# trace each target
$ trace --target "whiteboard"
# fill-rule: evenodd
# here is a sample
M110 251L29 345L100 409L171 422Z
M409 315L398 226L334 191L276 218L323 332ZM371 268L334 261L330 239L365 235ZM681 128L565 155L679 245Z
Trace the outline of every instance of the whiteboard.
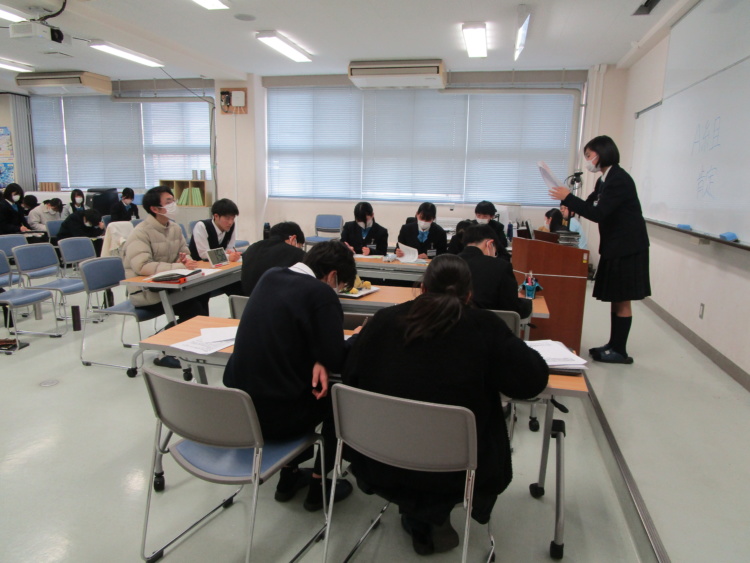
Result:
M634 135L633 173L646 217L673 224L690 224L694 230L716 235L732 230L745 244L750 238L750 39L746 38L729 46L716 37L737 37L737 17L745 24L750 21L750 3L746 0L704 0L672 30L665 80L665 97L661 106L643 113L636 119ZM692 58L695 62L693 68L687 63Z

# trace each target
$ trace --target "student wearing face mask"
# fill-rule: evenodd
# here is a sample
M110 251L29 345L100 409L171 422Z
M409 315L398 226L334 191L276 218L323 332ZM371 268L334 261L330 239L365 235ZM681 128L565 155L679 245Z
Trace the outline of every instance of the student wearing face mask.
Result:
M30 227L34 230L43 231L47 231L47 222L55 220L60 220L63 206L62 201L58 198L53 198L44 201L42 205L37 205L30 209L27 219ZM23 201L26 202L28 198L34 196L26 196Z
M76 212L83 211L88 208L84 204L84 194L82 190L78 189L74 189L71 193L71 202L64 206L62 213L62 219L64 220L70 215Z
M24 196L24 192L20 185L13 183L9 183L6 187L0 200L0 234L16 234L25 232L31 230L22 209L22 200Z
M567 230L563 225L563 216L561 211L556 208L548 210L545 214L545 225L539 228L540 231L554 233Z
M57 241L67 238L76 237L86 237L91 238L97 255L100 255L103 242L101 238L104 232L104 225L101 221L101 216L100 212L94 209L87 209L82 212L78 212L68 216L61 225L56 238Z
M372 255L383 255L387 254L388 236L389 231L374 221L374 212L372 206L369 202L358 202L354 209L354 221L345 222L342 232L341 239L355 254Z
M447 252L447 235L444 229L435 222L437 214L435 204L428 202L424 202L419 207L416 214L416 222L407 223L402 226L398 238L398 243L417 249L420 258L428 259ZM395 254L399 257L403 257L403 253L397 246Z
M613 140L607 136L599 136L588 142L584 148L585 166L592 173L601 172L602 176L597 180L594 190L585 201L575 196L565 187L550 188L550 197L561 201L568 208L582 217L598 223L600 236L600 260L596 275L593 294L596 299L611 303L611 330L609 342L602 346L590 349L588 353L597 361L608 363L633 364L633 358L628 355L626 347L632 321L632 310L631 301L643 299L651 294L649 272L649 239L634 181L628 173L619 166L619 152Z
M127 277L148 276L174 269L187 269L192 270L198 268L198 263L190 258L188 246L180 227L174 220L177 214L177 206L172 191L166 185L149 189L144 196L142 205L148 214L144 221L137 225L124 243L123 250L123 263ZM199 315L209 315L208 302L210 295L206 294L174 305L173 308L179 323ZM128 293L134 306L147 308L154 311L163 311L158 292L145 291L139 288ZM163 367L180 368L180 363L176 358L169 356L153 360L155 364Z
M139 215L138 206L133 203L134 197L134 191L130 188L124 188L122 191L121 200L115 204L113 206L110 212L111 218L111 222L124 221L130 221L133 219L139 219Z
M21 209L24 214L27 218L32 210L39 206L38 199L32 194L24 195L21 201ZM49 200L45 200L45 204L49 202Z
M484 200L478 203L475 208L475 217L474 224L487 225L491 227L495 233L498 240L498 256L506 260L510 261L510 256L506 249L508 245L504 225L494 219L497 212L496 208L492 202Z
M335 454L335 435L328 381L328 372L341 373L351 340L344 340L342 307L337 292L355 281L356 265L351 251L339 240L317 243L305 256L304 261L287 268L271 268L260 279L248 301L239 324L233 353L226 366L223 379L225 386L245 390L253 399L264 438L283 440L296 437L310 431L322 422L322 432L325 442L325 469L331 471ZM299 489L308 488L304 504L305 510L314 511L322 509L322 488L320 460L316 460L312 475L297 468L298 464L311 456L303 454L300 459L282 469L275 496L278 502L290 501ZM351 493L352 485L342 479L337 485L336 500L341 500Z

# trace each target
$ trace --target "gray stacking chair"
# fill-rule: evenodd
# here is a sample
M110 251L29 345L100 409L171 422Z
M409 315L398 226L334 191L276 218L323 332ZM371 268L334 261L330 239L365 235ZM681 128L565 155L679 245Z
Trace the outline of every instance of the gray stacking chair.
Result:
M152 499L152 487L148 492L141 547L143 558L150 563L162 557L166 549L219 509L230 507L245 484L253 485L252 499L249 504L249 524L246 558L249 562L252 546L259 486L267 481L286 464L315 444L319 446L323 460L323 441L321 435L311 432L294 440L279 442L264 441L252 400L246 392L236 389L200 385L157 374L145 369L144 378L157 420L151 471L154 476L153 490L164 491L165 483L161 460L163 454L170 453L176 463L193 476L214 483L241 486L211 510L172 539L149 555L146 550L146 544ZM326 530L326 496L324 487L324 523L293 560L301 556ZM181 440L170 443L173 434L180 436ZM164 426L168 432L163 437Z
M0 235L0 251L4 252L7 258L11 263L12 266L14 264L13 251L12 253L14 247L28 244L25 236L21 234L9 234L7 235Z
M47 222L46 226L48 234L50 239L56 238L59 232L61 226L64 220L52 220Z
M85 357L87 329L90 320L99 314L103 319L108 315L123 315L123 320L121 335L121 341L124 346L129 348L135 346L124 342L124 330L126 317L132 317L137 321L139 342L141 338L140 323L157 318L161 313L134 306L127 298L119 304L103 308L94 308L92 302L97 292L104 292L117 286L126 277L122 261L118 256L109 257L93 258L80 263L80 271L83 285L87 295L81 341L80 358L84 366L89 366L93 364L126 369L128 377L134 377L137 373L137 361L140 351L133 354L130 366L126 366L100 362L95 362Z
M29 334L46 335L52 337L58 337L62 335L58 332L57 319L55 321L55 332L51 333L22 330L18 328L19 317L14 314L16 308L35 305L48 299L52 301L54 310L54 295L49 289L11 288L12 284L17 282L20 276L12 271L6 254L0 249L0 287L10 287L0 294L0 305L8 308L8 320L13 319L14 327L13 333L16 341L14 349L3 350L7 356L27 346L29 343L23 343L19 338L19 334ZM6 321L6 329L10 323Z
M475 472L477 465L477 441L475 415L465 407L430 403L393 397L338 384L332 387L332 399L337 439L337 445L331 499L335 493L336 479L342 477L342 456L344 444L364 455L379 462L408 470L438 472L466 472L463 505L466 510L462 557L464 563L467 558ZM379 522L390 503L388 501L344 561L348 561ZM325 542L324 561L327 560L333 513L333 505L329 502L329 527ZM487 560L494 560L495 543L488 526L490 549Z
M72 265L75 269L81 261L96 257L96 251L90 238L86 237L71 237L59 241L58 244L63 264L63 275L67 275L67 268Z
M344 222L342 215L321 214L316 216L315 227L315 236L306 237L305 242L305 248L312 245L334 239L340 237ZM321 236L321 233L325 234L327 236Z
M240 319L247 303L250 297L239 295L230 295L229 298L230 314L230 318L235 319Z

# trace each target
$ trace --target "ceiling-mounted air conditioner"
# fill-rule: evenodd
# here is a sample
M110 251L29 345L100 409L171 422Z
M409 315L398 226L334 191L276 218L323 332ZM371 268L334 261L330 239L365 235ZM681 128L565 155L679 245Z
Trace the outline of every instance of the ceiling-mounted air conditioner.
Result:
M405 89L409 88L424 89L445 89L447 82L445 67L442 60L396 60L394 61L352 61L349 66L348 76L352 83L361 89Z
M85 71L60 71L58 72L40 72L17 74L16 79L17 85L28 90L33 94L45 96L78 95L111 95L112 91L111 79L105 76Z

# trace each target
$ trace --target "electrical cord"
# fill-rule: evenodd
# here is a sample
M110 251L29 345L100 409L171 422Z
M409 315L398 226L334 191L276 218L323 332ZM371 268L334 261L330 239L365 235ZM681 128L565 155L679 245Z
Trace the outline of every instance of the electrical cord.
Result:
M66 8L67 0L63 0L61 8L56 12L31 20L30 21L46 22L49 19L56 17L60 15L64 12Z

